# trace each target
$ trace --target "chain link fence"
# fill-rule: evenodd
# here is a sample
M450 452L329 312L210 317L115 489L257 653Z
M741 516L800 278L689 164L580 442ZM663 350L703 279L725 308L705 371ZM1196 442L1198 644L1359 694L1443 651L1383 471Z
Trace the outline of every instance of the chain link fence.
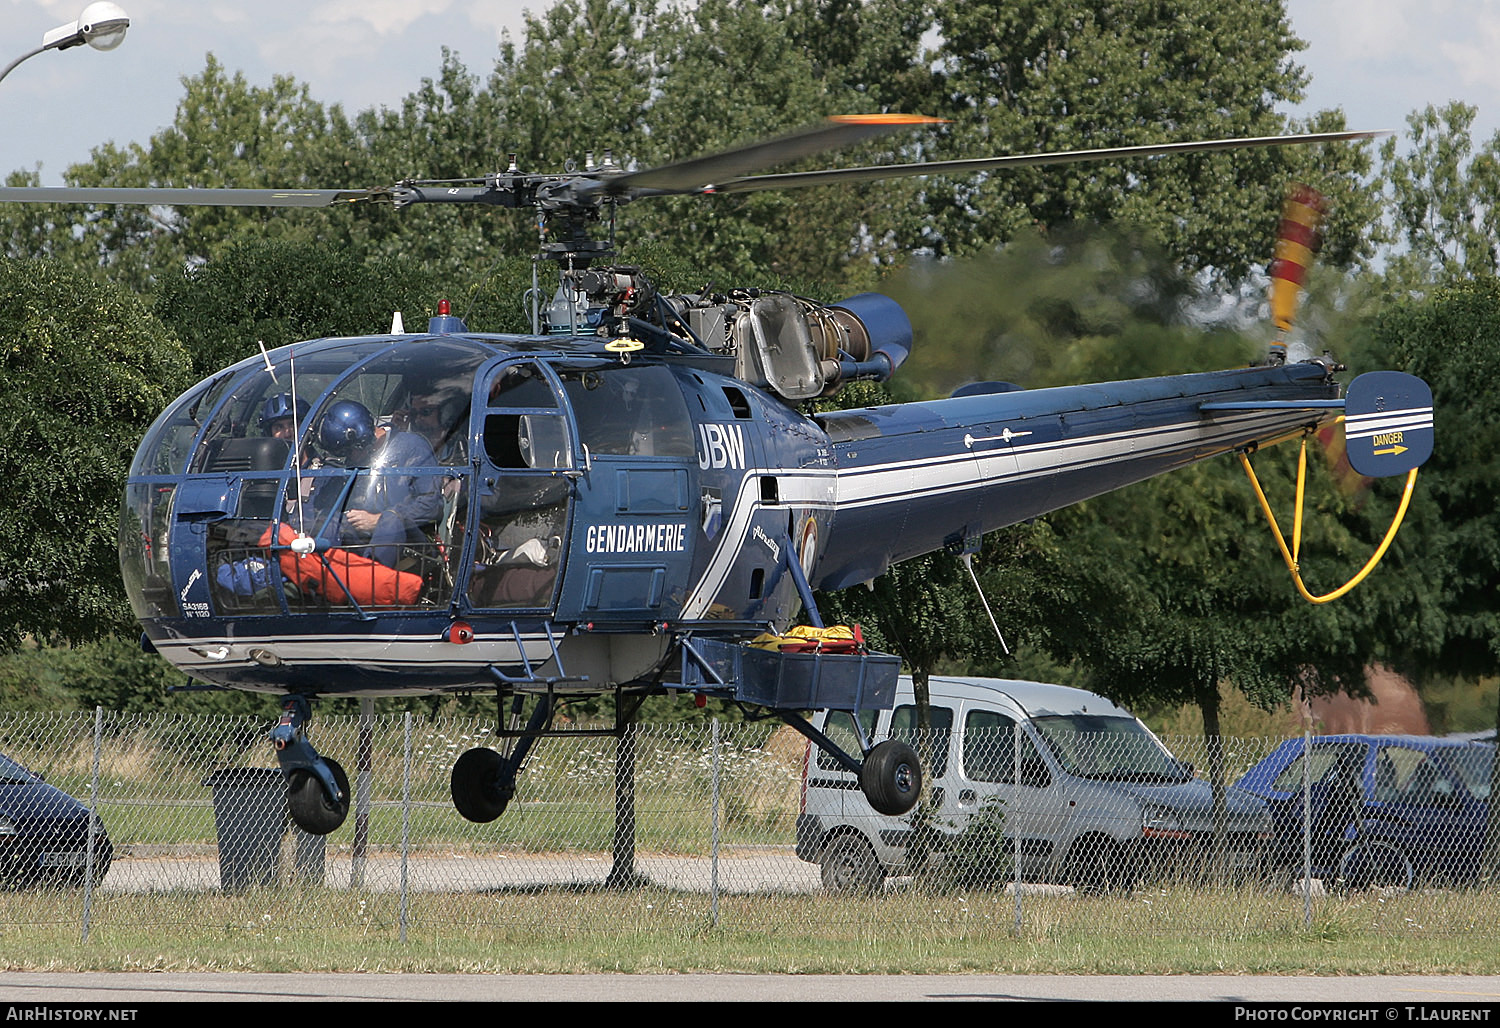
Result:
M506 750L493 721L467 718L320 716L312 726L313 744L345 765L354 795L346 821L328 836L307 836L289 822L285 782L267 741L270 722L251 718L97 713L0 716L0 875L0 929L46 917L90 931L116 923L316 925L391 934L469 931L480 925L635 932L660 927L874 924L931 931L1054 929L1112 903L1117 930L1209 933L1311 923L1333 905L1384 903L1396 896L1421 897L1421 920L1442 931L1494 933L1493 919L1471 915L1483 869L1492 745L1374 737L1298 739L1163 739L1176 759L1147 771L1108 739L1072 738L1065 752L1028 752L1013 731L914 739L928 772L922 803L902 818L881 816L866 803L857 780L780 723L633 724L623 737L587 733L542 740L531 752L506 811L488 825L466 822L452 807L449 778L455 759L474 746ZM1377 914L1405 932L1418 920L1387 905Z

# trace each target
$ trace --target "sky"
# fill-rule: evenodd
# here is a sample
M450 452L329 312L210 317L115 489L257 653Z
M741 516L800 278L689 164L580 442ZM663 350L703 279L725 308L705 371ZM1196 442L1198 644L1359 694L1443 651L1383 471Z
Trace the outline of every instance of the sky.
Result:
M173 121L184 78L200 74L210 51L230 72L240 71L252 85L266 85L279 73L307 83L316 101L342 104L349 115L370 107L395 106L425 78L437 75L445 45L474 73L487 73L503 29L520 41L524 9L543 10L552 0L159 0L117 0L133 23L120 48L104 53L85 47L42 53L21 63L0 85L0 174L40 168L42 185L62 185L62 173L104 143L143 143ZM1287 114L1342 107L1351 128L1404 130L1408 113L1458 99L1479 108L1475 140L1488 140L1500 127L1500 0L1285 0L1293 31L1310 45L1296 58L1311 75L1307 103ZM76 20L89 0L0 0L0 66L38 46L47 30ZM367 184L338 182L327 188Z

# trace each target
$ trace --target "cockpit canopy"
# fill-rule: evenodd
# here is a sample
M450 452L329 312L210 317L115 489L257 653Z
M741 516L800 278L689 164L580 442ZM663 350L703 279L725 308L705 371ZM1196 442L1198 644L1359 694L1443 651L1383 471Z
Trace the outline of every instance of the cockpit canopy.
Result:
M243 362L189 390L162 415L143 442L131 471L132 476L214 472L245 464L244 470L278 470L291 453L292 438L282 447L262 441L273 437L264 415L284 408L276 401L290 397L299 444L306 453L320 454L316 430L326 409L340 399L362 403L380 427L420 431L440 455L465 436L474 372L498 351L467 340L439 339L394 343L387 338L311 345L291 359L288 351L275 351L270 365L258 360Z
M596 455L694 457L693 432L680 385L669 366L539 348L535 340L445 336L323 340L245 361L187 391L152 425L132 464L121 528L121 561L128 592L140 619L292 613L332 601L360 607L548 609L554 597L572 493L569 480ZM283 551L297 536L315 539L323 570L312 577ZM543 569L524 576L512 572L516 563Z

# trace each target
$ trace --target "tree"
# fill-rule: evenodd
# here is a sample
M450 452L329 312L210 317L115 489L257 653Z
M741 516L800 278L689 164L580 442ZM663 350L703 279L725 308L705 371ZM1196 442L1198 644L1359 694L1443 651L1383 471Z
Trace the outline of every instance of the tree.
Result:
M0 650L15 650L27 636L46 641L79 642L126 630L130 616L119 576L117 541L119 511L129 462L140 438L162 408L188 384L188 359L180 344L133 298L118 289L50 262L0 259L0 316L9 328L11 342L0 356L0 398L7 415L0 429L0 451L7 490L7 515L0 523Z
M868 5L839 0L712 0L668 13L650 38L665 73L646 117L651 134L634 156L647 166L719 151L847 113L880 113L923 96L919 38L929 22L922 6ZM868 185L845 185L653 201L628 208L629 225L670 247L695 254L709 275L722 283L772 285L798 281L838 284L846 291L866 286L876 267L899 259L894 228L906 222L914 232L916 184L892 180ZM890 163L916 157L920 134L902 130L799 167Z
M1500 279L1484 277L1433 288L1428 296L1393 303L1379 315L1364 343L1371 366L1388 367L1420 376L1434 391L1435 451L1420 473L1417 495L1391 552L1404 568L1400 588L1387 597L1381 615L1381 656L1418 680L1441 675L1479 676L1500 673L1500 612L1493 601L1500 581L1500 520L1493 501L1494 482L1500 473L1500 398L1482 385L1500 376L1500 355L1493 341L1500 336Z
M487 77L471 74L453 53L395 109L344 114L289 78L254 87L210 57L203 73L188 80L174 123L143 146L105 147L65 175L71 185L375 188L412 178L472 178L516 164L524 172L547 172L612 151L617 164L646 167L730 147L839 113L905 110L952 119L943 130L897 132L839 155L836 164L873 164L1283 131L1275 104L1298 98L1305 76L1290 58L1302 44L1290 33L1280 4L1186 0L1147 5L978 0L883 6L848 0L717 0L667 7L648 0L561 0L527 21L523 42L504 41ZM1358 228L1374 219L1370 198L1357 181L1369 164L1362 148L1328 146L1054 167L945 179L907 180L627 204L617 214L618 235L626 249L652 241L692 258L703 277L735 284L838 283L844 292L865 287L915 249L945 254L986 251L1024 231L1056 231L1084 221L1119 222L1147 233L1184 263L1232 281L1265 259L1286 180L1307 178L1339 201L1324 252L1340 265L1366 253ZM498 262L529 257L538 247L533 220L505 210L416 205L402 211L365 203L312 211L215 208L19 208L0 212L0 235L12 255L53 255L144 289L205 258L238 233L289 241L325 240L355 255L410 256L449 276L453 288L478 288ZM1337 115L1323 115L1310 128L1342 127Z
M67 185L133 187L336 187L359 181L358 150L349 125L338 107L327 108L311 99L307 87L278 76L269 87L252 87L238 74L230 76L210 54L203 74L184 80L185 93L173 123L145 144L97 147L90 162L69 168L64 177ZM339 230L340 221L391 213L226 207L58 206L45 208L45 230L38 232L36 209L6 205L0 231L12 256L49 256L81 268L103 267L112 279L137 290L149 290L160 279L208 258L225 241L244 234L283 239L308 239ZM18 223L33 231L30 241L18 239Z
M1484 276L1430 289L1427 295L1392 304L1376 321L1366 343L1372 358L1387 366L1419 376L1433 388L1435 444L1405 526L1391 550L1405 569L1399 583L1373 612L1379 622L1380 656L1419 684L1444 676L1475 677L1500 674L1500 612L1493 601L1500 583L1500 517L1493 500L1494 484L1500 471L1500 399L1486 385L1500 373L1500 355L1493 341L1500 336L1500 279ZM1485 878L1500 880L1500 805L1491 803L1484 848ZM1500 763L1492 770L1491 795L1500 787Z
M343 250L319 243L247 239L224 247L211 261L186 268L163 282L153 309L156 316L182 339L191 354L196 375L201 378L256 353L261 342L267 349L322 336L374 334L387 331L397 310L418 329L444 296L431 271L410 258L362 259Z
M1148 4L1036 0L937 0L935 6L944 109L931 111L954 120L935 150L944 156L1039 152L1281 133L1290 127L1274 108L1301 99L1307 75L1291 58L1305 45L1291 33L1282 4L1254 0L1185 0ZM1337 198L1340 215L1329 229L1325 258L1341 266L1358 256L1363 245L1358 228L1373 218L1373 208L1358 178L1368 166L1362 147L1279 148L1022 169L951 182L935 181L927 196L933 232L927 243L941 253L972 253L1036 228L1044 231L1077 223L1123 223L1145 231L1183 266L1233 282L1266 260L1286 182L1305 180ZM1315 128L1341 127L1341 115L1323 115Z
M943 261L919 260L888 276L881 289L902 304L919 332L913 356L900 370L899 383L923 396L939 396L976 379L1008 381L1031 387L1096 380L1105 368L1145 375L1201 369L1206 361L1237 359L1207 342L1183 364L1184 354L1156 346L1161 326L1181 319L1196 290L1157 249L1122 231L1054 231L1048 240L1029 233L1012 240L999 252Z
M1478 110L1459 101L1440 108L1430 105L1408 116L1407 152L1398 152L1397 139L1387 139L1380 148L1380 177L1385 207L1382 241L1390 247L1384 271L1393 293L1420 291L1435 283L1480 276L1493 277L1500 271L1500 145L1500 133L1475 152L1469 131Z

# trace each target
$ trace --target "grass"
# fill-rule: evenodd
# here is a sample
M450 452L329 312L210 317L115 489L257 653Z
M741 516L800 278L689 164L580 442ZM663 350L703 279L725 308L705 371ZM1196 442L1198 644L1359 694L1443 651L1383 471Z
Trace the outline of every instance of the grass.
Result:
M1318 897L1308 919L1300 898L1279 890L1160 886L1123 896L1023 895L1019 927L1014 896L998 891L909 886L872 899L772 892L717 897L649 885L616 891L588 885L413 893L404 912L398 893L294 885L227 896L206 887L154 892L101 892L93 897L86 939L81 892L0 893L0 967L10 970L243 970L250 971L886 973L1251 974L1500 973L1500 889ZM440 723L414 738L410 837L421 849L454 851L443 859L581 851L606 869L614 822L612 745L586 739L555 742L537 751L510 810L493 825L473 826L455 814L446 792L452 756L483 736L466 725ZM663 731L638 747L635 840L640 854L704 854L711 848L712 798L718 796L723 844L789 843L798 803L802 742L777 748L762 730L723 750L718 793L702 746ZM216 836L205 770L231 761L249 730L239 723L153 723L112 737L101 756L101 813L117 846L212 844ZM0 717L0 733L67 789L82 794L90 778L90 752L73 743L74 725L38 721L7 729ZM401 838L402 750L386 728L376 739L369 837L371 848L390 851ZM355 753L350 723L324 721L331 751ZM169 735L194 755L188 772L158 741ZM329 838L330 852L353 841L355 816ZM200 862L213 882L210 857L194 852L181 859Z
M545 853L608 848L614 832L613 796L605 794L559 801L515 802L502 818L480 830L460 818L447 800L412 803L407 828L410 838L425 846L452 846L475 850L503 849ZM145 801L104 803L100 810L113 840L133 846L213 845L217 837L212 802L201 799L166 803ZM653 803L645 796L638 801L637 840L648 851L683 854L707 854L712 846L711 822L706 801L698 805L678 801ZM733 817L733 811L723 819L740 845L781 843L793 833L791 816L782 811L755 817ZM370 806L369 837L378 845L397 847L402 836L402 810L399 801L379 801ZM332 844L348 843L354 831L353 817L330 837Z
M1490 891L1320 898L1308 923L1299 898L1252 889L1157 889L1125 897L1023 896L1023 923L1015 925L1015 899L1002 892L930 892L914 889L856 901L820 895L721 896L715 912L705 896L654 889L615 890L577 887L412 896L403 941L399 897L319 888L270 889L229 896L211 892L96 896L88 939L82 940L77 892L0 895L0 965L9 970L297 971L499 973L666 972L787 973L1290 974L1500 974L1500 952L1494 937L1500 895Z

